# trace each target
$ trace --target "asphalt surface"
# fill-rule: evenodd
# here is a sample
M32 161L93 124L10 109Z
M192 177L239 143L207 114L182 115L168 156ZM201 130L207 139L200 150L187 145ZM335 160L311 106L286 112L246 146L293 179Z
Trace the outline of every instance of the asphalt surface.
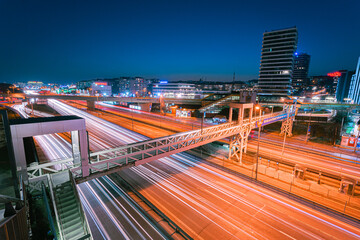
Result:
M291 200L267 189L260 187L205 163L199 159L185 153L181 153L168 158L160 159L144 165L121 171L120 175L188 233L196 239L325 239L355 239L360 238L359 224L340 221L341 217L335 218ZM139 141L146 138L133 134Z

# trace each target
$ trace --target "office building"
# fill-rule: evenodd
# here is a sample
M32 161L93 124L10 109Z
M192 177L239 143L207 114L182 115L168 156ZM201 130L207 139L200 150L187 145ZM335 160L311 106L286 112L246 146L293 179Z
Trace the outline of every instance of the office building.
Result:
M141 97L150 95L151 90L151 86L152 80L145 79L141 77L121 77L119 80L118 87L119 85L119 91L120 95L127 96L134 96Z
M294 67L293 71L292 84L294 91L295 92L299 93L308 86L309 82L308 73L309 71L310 55L309 55L305 53L301 53L299 54L295 52Z
M352 103L356 104L360 104L360 58L359 56L358 63L356 68L356 72L352 77L350 85L348 97Z
M180 82L182 83L169 83L166 81L160 81L159 83L155 83L152 87L153 94L156 98L157 97L161 95L165 98L177 98L194 99L198 99L202 98L202 91L196 88L194 84Z
M292 94L292 77L294 62L294 55L297 48L298 33L296 27L263 33L263 40L261 60L260 70L258 82L258 86L259 95L274 98L278 98Z
M353 71L341 70L337 72L341 73L340 74L337 79L336 97L337 102L346 102L348 98L349 90L352 77L354 73Z
M91 88L89 88L90 95L95 96L99 95L104 96L111 96L112 94L111 86L109 86L107 82L93 82L91 86Z

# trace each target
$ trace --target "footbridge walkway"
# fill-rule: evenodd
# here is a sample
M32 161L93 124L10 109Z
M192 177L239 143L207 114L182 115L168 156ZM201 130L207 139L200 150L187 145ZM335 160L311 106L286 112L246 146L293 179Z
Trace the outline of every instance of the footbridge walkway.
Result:
M284 107L283 111L275 113L262 115L263 116L252 117L252 109L248 119L243 119L244 114L239 114L239 120L205 128L176 134L164 137L148 140L119 147L91 153L88 160L83 159L79 162L71 158L49 163L41 164L27 168L29 179L38 177L45 173L54 172L58 172L66 169L70 169L77 183L83 182L95 178L115 172L121 169L139 165L150 162L157 159L198 147L205 144L229 137L239 135L246 137L237 138L232 146L237 150L233 153L239 153L246 152L247 137L251 130L261 125L267 125L279 121L283 121L284 130L287 134L291 134L288 130L292 130L287 125L291 123L296 113L296 105L290 104ZM236 142L239 142L241 146L237 146Z

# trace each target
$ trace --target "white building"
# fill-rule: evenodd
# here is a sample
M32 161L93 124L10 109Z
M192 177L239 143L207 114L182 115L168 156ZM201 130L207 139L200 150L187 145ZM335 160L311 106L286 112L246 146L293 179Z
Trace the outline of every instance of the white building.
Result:
M187 83L169 83L166 81L161 81L158 83L153 84L153 94L156 98L157 97L161 95L165 98L175 98L194 99L198 99L202 98L202 91L197 89L196 90L195 84Z
M350 101L355 104L360 104L360 56L358 62L356 69L356 72L352 77L349 90L349 94L348 96Z

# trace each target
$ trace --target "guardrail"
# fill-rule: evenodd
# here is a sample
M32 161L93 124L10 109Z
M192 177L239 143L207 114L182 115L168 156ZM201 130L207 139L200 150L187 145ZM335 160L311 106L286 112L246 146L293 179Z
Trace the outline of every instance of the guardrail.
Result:
M28 219L27 216L28 208L27 210L25 187L20 177L20 195L21 199L3 195L0 195L0 203L5 203L5 213L12 216L4 217L4 220L0 221L0 239L7 239L5 240L14 239L28 239L29 237ZM16 202L16 211L13 207L12 202Z
M27 208L28 207L24 206L14 215L10 217L6 218L4 222L0 224L0 238L8 240L13 239L27 239L29 238L28 233L27 212Z

